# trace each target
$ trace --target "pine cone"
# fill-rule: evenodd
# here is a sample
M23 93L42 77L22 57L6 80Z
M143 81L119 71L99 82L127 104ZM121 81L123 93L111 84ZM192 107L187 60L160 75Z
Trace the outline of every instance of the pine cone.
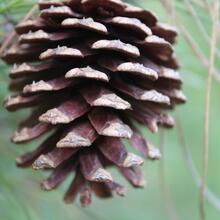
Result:
M174 109L175 105L185 102L185 97L181 91L181 79L177 71L178 65L172 45L177 35L175 29L167 25L158 24L156 17L149 11L143 10L118 0L72 0L60 2L54 1L39 1L40 16L20 23L16 28L19 37L5 53L3 58L8 64L15 64L10 73L11 81L9 89L17 94L5 99L5 107L10 111L33 106L33 111L29 118L21 123L18 131L13 134L12 141L17 144L22 144L34 140L47 133L51 134L38 148L17 158L17 164L21 167L33 166L33 168L51 170L52 174L41 185L43 189L50 190L59 186L71 173L75 173L75 177L65 195L65 202L72 202L79 193L82 206L87 206L91 201L91 192L100 197L110 197L114 192L122 197L125 193L124 187L113 181L111 174L105 169L110 166L114 166L134 187L143 187L145 183L140 167L143 162L142 158L127 151L121 139L128 139L133 147L144 157L153 160L160 158L160 152L142 137L135 124L137 122L148 127L150 131L157 132L159 126L169 128L173 127L174 121L165 111Z

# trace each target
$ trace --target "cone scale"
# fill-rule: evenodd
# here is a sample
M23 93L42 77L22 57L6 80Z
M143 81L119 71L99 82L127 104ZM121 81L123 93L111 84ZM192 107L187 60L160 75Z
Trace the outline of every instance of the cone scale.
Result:
M108 167L113 166L135 187L144 187L145 182L140 167L143 163L142 157L153 160L160 158L160 152L149 141L144 139L136 126L136 122L147 127L153 133L157 132L159 127L170 128L174 127L174 121L166 112L174 109L177 104L185 103L186 99L181 90L182 80L177 71L178 67L173 45L177 36L176 30L168 25L160 24L154 14L149 11L130 5L119 0L72 0L60 2L61 1L39 1L39 13L37 17L26 20L16 26L17 40L4 54L2 58L9 64L14 64L9 75L11 79L9 87L13 94L6 99L4 105L10 112L25 108L33 108L32 114L20 124L18 129L12 137L12 141L17 144L27 143L42 136L47 135L44 142L33 151L25 154L17 158L17 165L21 167L27 167L31 166L35 169L51 169L51 175L40 184L44 190L52 190L59 186L71 173L76 173L63 199L68 203L72 203L78 195L82 205L87 207L91 202L91 197L93 193L101 198L110 197L114 194L125 196L125 188L114 180L109 172ZM143 157L128 152L123 143L123 139L127 139L134 148Z

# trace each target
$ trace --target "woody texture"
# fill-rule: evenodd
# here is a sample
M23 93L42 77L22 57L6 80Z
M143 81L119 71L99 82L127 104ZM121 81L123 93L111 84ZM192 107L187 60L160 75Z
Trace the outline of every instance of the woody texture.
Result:
M43 190L52 190L59 186L69 175L73 175L73 179L64 197L65 202L72 203L78 196L83 206L90 205L92 193L101 198L111 197L114 193L120 196L125 196L125 188L112 178L108 168L114 167L135 187L144 187L145 181L140 167L143 163L143 158L154 160L161 158L160 152L147 140L142 136L139 130L140 124L147 127L151 132L156 133L159 127L170 128L174 127L174 120L166 113L173 110L177 104L185 103L186 99L181 90L182 80L177 70L178 66L173 46L177 36L177 31L171 26L159 23L153 13L118 0L83 0L49 1L45 0L38 3L39 11L36 15L19 23L15 28L17 36L12 45L4 51L2 59L8 63L14 65L9 74L11 80L9 86L11 95L5 99L4 105L7 110L14 111L25 108L33 108L30 116L19 124L19 129L12 135L12 142L21 145L32 141L42 136L46 139L33 151L27 153L17 158L16 162L19 167L30 167L51 171L50 176L40 184ZM140 156L126 150L129 143Z

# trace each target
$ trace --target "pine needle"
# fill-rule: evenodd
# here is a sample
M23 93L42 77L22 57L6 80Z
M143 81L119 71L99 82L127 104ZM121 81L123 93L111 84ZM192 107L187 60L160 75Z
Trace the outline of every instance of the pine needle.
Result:
M165 159L161 158L159 164L159 175L161 188L163 200L164 202L167 214L168 215L170 220L177 220L177 213L174 206L170 190L167 184L166 179L165 171L164 166L164 160ZM160 130L159 143L161 154L164 155L164 144L165 140L164 131L162 130Z
M203 4L205 8L210 14L211 16L212 14L212 10L207 0L202 0Z
M199 173L197 170L190 152L189 147L186 142L186 140L182 126L182 124L178 113L176 110L175 119L176 123L176 127L179 143L181 148L183 152L184 157L186 162L186 164L189 170L196 185L200 188L202 183L202 180L200 176L199 177ZM205 190L205 196L209 202L216 210L220 211L220 198L218 198L206 185Z
M214 71L215 55L216 46L217 42L217 38L218 30L217 32L218 26L219 4L219 0L218 0L214 3L213 7L212 24L212 37L210 53L210 60L208 73L206 89L205 102L205 110L204 131L204 142L203 151L202 172L202 183L200 191L200 216L201 220L205 220L206 219L205 212L205 189L207 174L208 168L208 164L209 144L209 124L210 104L211 87L212 81L212 75Z
M179 17L175 17L175 22L176 24L182 32L183 36L190 47L196 56L201 62L204 67L208 69L209 67L209 61L208 59L202 51L195 40L193 38L189 32L181 22L178 18ZM218 70L214 68L214 70L212 73L216 81L220 83L220 74ZM165 1L166 0L161 0L161 1L165 8L167 13L168 18L170 19L170 14L168 9L166 8L168 7Z
M193 20L196 24L198 28L202 34L204 38L208 44L209 45L211 46L211 39L202 22L198 15L194 9L192 3L191 5L190 0L184 0L184 2L186 6L187 7L189 12L194 20ZM217 47L216 50L216 54L217 54L219 61L220 59L220 52Z
M168 216L170 220L177 220L177 213L175 208L173 202L170 190L167 184L165 175L164 164L164 160L165 159L161 158L159 164L159 175L161 187L162 194L165 206ZM166 8L169 15L168 17L169 23L174 23L175 16L175 7L174 0L162 0L165 7ZM161 129L159 139L160 143L159 144L162 155L164 155L164 144L165 140L164 131L162 130Z
M176 15L175 17L175 4L174 2L176 1L170 0L162 0L162 2L166 9L168 14L169 14L168 19L169 23L173 23L175 19Z

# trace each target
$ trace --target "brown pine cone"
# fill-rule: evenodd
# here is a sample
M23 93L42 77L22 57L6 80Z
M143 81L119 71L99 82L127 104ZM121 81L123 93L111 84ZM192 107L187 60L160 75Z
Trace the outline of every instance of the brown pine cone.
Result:
M12 141L17 144L29 142L43 135L50 133L49 137L35 150L17 158L18 166L27 167L32 165L34 169L51 169L52 173L41 185L43 189L52 190L61 184L71 172L76 174L65 196L65 202L72 202L79 193L81 205L86 206L91 202L91 192L100 197L110 197L114 192L122 197L125 193L124 187L115 182L106 168L114 165L124 177L135 187L143 187L145 182L140 167L143 162L142 158L127 151L121 139L126 137L135 149L144 157L154 160L160 158L160 152L141 136L135 124L137 122L148 127L150 131L157 132L159 126L169 128L173 127L174 121L165 111L174 109L175 105L185 102L185 97L181 91L181 79L177 71L178 65L172 45L178 33L174 29L166 25L159 24L156 17L149 11L143 10L118 0L72 0L60 2L54 1L39 1L40 16L29 20L25 20L16 27L18 38L12 46L5 53L3 58L8 64L15 64L10 73L11 81L9 89L17 94L6 98L5 107L11 112L22 108L33 107L33 112L30 117L21 123L18 130L13 134Z

